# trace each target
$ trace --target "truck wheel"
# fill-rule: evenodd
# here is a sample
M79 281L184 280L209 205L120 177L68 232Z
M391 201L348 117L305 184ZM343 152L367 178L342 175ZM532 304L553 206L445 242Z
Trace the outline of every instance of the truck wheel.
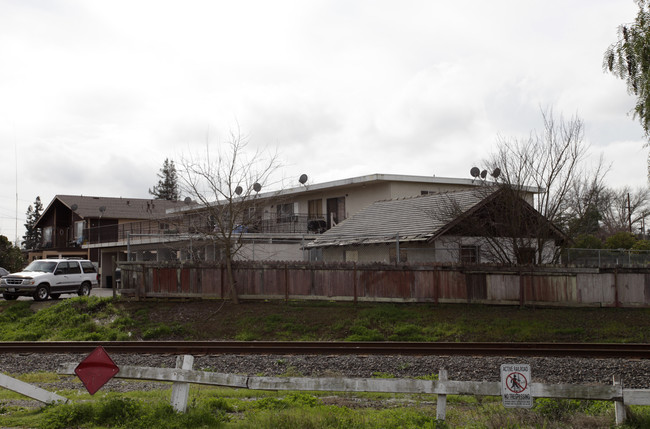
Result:
M4 299L9 301L10 300L16 300L18 297L18 295L9 294L7 293L3 293L3 297Z
M89 283L87 282L83 282L78 292L78 295L81 296L89 296L90 294L91 287Z
M42 301L47 299L49 295L49 290L47 286L45 285L39 285L34 293L33 298L36 301Z

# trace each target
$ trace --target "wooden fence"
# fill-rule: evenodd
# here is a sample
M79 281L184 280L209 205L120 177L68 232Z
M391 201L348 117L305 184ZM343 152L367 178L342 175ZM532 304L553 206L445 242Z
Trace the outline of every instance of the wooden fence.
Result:
M650 307L650 268L502 267L478 266L380 265L281 263L256 263L236 263L234 273L240 299L255 300L277 299L406 302L503 304L514 305L582 306L609 307ZM209 265L165 264L134 262L120 262L121 282L118 286L122 294L139 298L230 298L225 266L216 264Z

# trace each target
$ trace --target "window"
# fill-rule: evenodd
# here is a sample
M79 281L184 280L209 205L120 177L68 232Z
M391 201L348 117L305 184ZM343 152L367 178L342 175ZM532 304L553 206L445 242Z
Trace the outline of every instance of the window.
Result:
M479 262L479 247L474 245L462 245L460 248L460 262L464 264L474 264Z
M277 214L277 222L292 222L294 215L294 207L293 203L288 203L286 204L279 204L276 206Z
M68 269L67 273L70 274L81 274L81 270L80 266L78 262L74 262L70 261L69 263L68 261Z
M97 271L93 263L89 261L83 261L81 263L84 273L96 273Z
M345 262L358 262L358 251L356 250L346 250L345 253L344 258Z
M259 232L260 227L262 218L261 212L255 207L249 207L245 209L243 215L243 224L245 225L249 232Z
M68 263L66 262L60 262L57 266L54 272L55 275L66 274L68 273Z
M311 219L319 219L323 217L322 203L322 199L315 199L313 200L309 200L308 203L308 218Z
M48 226L43 229L43 233L42 238L43 247L52 247L52 236L53 228L52 226Z
M77 221L74 223L73 236L73 242L78 245L82 244L83 240L84 221Z
M74 238L77 239L82 238L83 236L84 221L76 221L74 224Z

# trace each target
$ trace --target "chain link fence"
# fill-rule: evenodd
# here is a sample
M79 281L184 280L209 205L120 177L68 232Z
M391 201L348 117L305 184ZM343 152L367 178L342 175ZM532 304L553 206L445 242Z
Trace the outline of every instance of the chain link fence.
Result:
M587 249L569 248L564 251L563 256L563 263L570 266L593 267L607 267L618 266L629 267L650 266L650 251L641 250L619 249Z

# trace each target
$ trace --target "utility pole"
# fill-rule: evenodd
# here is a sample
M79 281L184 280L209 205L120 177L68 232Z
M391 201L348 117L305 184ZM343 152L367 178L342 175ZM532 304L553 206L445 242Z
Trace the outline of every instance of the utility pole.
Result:
M632 227L631 214L630 195L628 191L627 196L628 214L628 220L629 228L629 232L632 233Z

